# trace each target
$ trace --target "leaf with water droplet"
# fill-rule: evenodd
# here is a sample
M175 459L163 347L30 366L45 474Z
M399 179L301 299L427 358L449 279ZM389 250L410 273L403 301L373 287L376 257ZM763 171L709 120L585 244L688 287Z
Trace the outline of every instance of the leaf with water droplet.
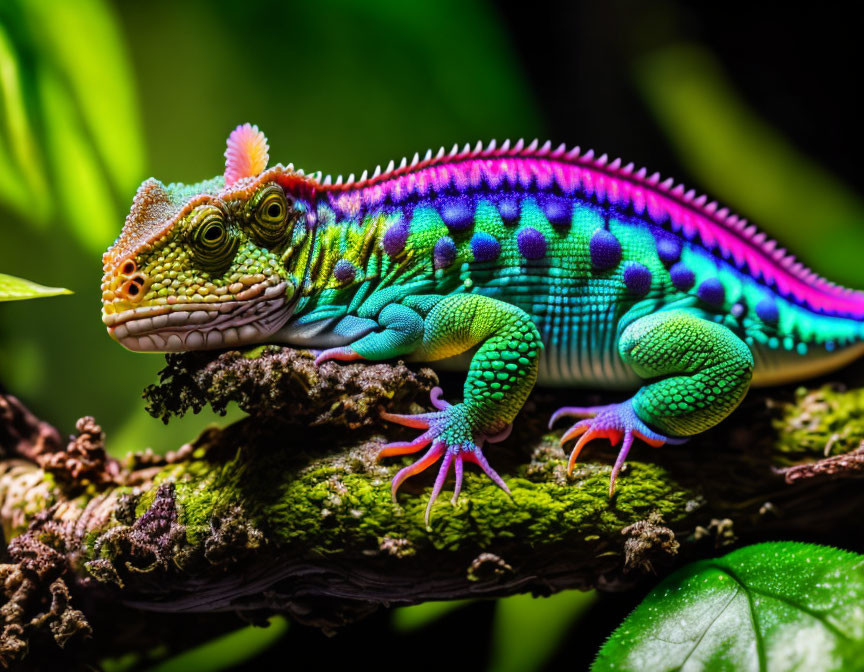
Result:
M720 558L693 563L674 573L653 590L604 644L592 668L592 672L623 670L655 672L674 670L834 670L857 669L864 657L864 583L864 556L823 546L788 542L774 542L745 547Z

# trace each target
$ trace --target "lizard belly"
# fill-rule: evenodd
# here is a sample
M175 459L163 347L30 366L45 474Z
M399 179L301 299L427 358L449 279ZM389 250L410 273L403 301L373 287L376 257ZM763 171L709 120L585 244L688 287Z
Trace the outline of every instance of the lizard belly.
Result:
M550 386L589 386L611 389L636 389L641 383L637 375L622 361L618 351L618 322L611 307L607 310L590 310L575 314L562 313L534 319L544 344L538 372L538 384Z
M637 389L643 382L621 359L617 347L617 319L601 310L589 310L579 314L562 314L551 317L534 318L544 345L539 364L538 385L554 387L594 387L608 389ZM467 370L476 347L464 353L434 362L434 369L463 371Z

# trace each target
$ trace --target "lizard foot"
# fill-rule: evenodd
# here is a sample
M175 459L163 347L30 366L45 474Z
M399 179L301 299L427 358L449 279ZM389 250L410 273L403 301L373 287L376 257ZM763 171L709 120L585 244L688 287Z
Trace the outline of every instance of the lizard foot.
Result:
M578 438L568 461L568 475L572 473L576 461L582 449L587 443L596 438L608 438L613 447L623 440L622 445L612 470L609 493L610 498L614 493L616 478L624 464L635 437L654 447L659 447L666 443L673 444L685 443L686 438L668 437L660 434L649 428L637 415L630 400L621 403L590 407L562 407L553 414L549 423L550 429L559 418L564 417L583 418L567 430L560 440L562 445L573 439Z
M499 442L505 440L512 429L512 424L492 436L473 429L465 404L451 404L440 398L442 391L440 387L432 388L430 398L437 411L413 415L382 413L381 417L386 420L409 427L427 430L411 442L395 442L384 445L378 455L379 458L416 453L430 445L426 453L412 464L400 470L393 479L391 489L394 503L398 489L406 479L421 472L441 458L441 463L425 513L425 520L428 528L432 507L442 489L452 464L455 472L455 486L451 503L456 504L462 485L464 461L475 463L500 487L510 496L510 491L503 479L491 468L482 452L482 444Z

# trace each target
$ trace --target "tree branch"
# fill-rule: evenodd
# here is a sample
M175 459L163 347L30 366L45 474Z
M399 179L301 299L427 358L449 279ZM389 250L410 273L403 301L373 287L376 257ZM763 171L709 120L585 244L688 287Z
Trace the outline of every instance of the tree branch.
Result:
M288 613L297 620L332 628L365 615L380 606L531 591L544 594L567 588L626 589L648 571L662 571L684 558L708 555L730 541L823 531L852 520L864 501L864 490L851 478L860 474L860 459L831 459L830 467L818 467L826 449L834 455L855 451L864 439L863 391L826 388L754 394L721 427L681 447L635 449L611 500L606 493L615 450L601 441L591 445L570 478L557 433L544 429L550 412L564 403L601 401L587 393L538 391L527 404L510 439L491 451L491 459L512 490L512 500L481 474L468 473L460 503L436 502L429 530L422 521L431 482L428 476L409 480L393 505L389 482L404 461L374 459L384 435L408 438L409 432L378 424L379 407L407 412L438 381L432 371L398 365L326 364L316 369L309 354L271 346L250 353L170 355L160 385L146 391L150 411L164 419L208 403L219 411L232 401L253 415L223 429L211 429L170 456L132 455L120 463L106 456L100 430L91 417L78 422L78 434L65 445L57 431L36 418L12 397L0 397L0 519L9 547L9 560L0 570L6 582L2 660L20 660L28 644L43 636L60 644L84 642L91 629L100 654L111 648L114 624L97 616L119 608L163 612L167 620L188 612ZM788 468L802 464L817 476L790 480Z

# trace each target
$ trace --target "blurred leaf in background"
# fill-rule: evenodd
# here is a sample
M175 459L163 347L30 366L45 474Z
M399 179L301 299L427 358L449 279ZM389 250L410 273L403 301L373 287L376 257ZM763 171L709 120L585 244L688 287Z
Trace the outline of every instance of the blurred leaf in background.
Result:
M681 41L650 52L635 60L634 70L637 87L660 127L690 173L709 189L713 197L735 204L755 220L759 226L832 280L856 287L864 286L860 252L864 247L864 201L833 174L797 149L791 141L759 116L742 98L714 55L701 45Z
M74 290L76 295L65 301L39 306L27 304L6 307L0 314L0 379L42 415L66 429L81 415L92 412L112 431L126 422L131 410L139 406L139 381L154 371L159 362L127 359L109 341L99 321L99 281L102 253L120 229L129 198L144 175L144 156L134 79L113 9L101 0L66 3L53 0L9 0L0 4L0 202L0 269ZM155 435L140 437L145 444L156 444Z
M529 594L516 595L498 600L493 623L493 633L491 645L491 657L488 672L536 672L543 669L569 636L580 618L596 600L596 591L567 590L540 599Z
M569 590L560 592L548 597L535 597L529 594L516 595L497 600L492 618L492 637L490 643L490 658L487 672L535 672L543 669L561 647L571 629L596 600L596 591ZM448 617L456 611L476 602L470 599L455 601L431 602L395 609L392 616L393 629L400 634L413 633Z
M290 626L286 617L275 616L270 618L265 627L250 625L219 637L152 665L148 666L147 661L143 656L136 654L100 661L101 668L106 672L125 672L144 669L148 672L219 672L230 669L241 663L266 651L284 637Z
M137 100L125 50L111 10L102 0L82 0L73 4L56 0L9 0L0 7L0 84L3 94L4 123L0 156L0 196L4 205L14 210L21 218L42 228L59 223L69 227L88 253L97 258L116 234L118 206L141 179L144 163Z
M392 626L395 631L401 633L413 632L433 623L453 612L473 602L472 600L454 600L452 601L432 601L410 606L395 608L392 613Z

